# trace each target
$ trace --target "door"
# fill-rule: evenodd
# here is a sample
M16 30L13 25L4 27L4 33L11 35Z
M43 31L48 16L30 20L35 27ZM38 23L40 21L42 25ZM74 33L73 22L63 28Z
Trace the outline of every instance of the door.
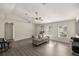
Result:
M13 23L5 23L5 39L7 40L11 39L12 41L13 37Z

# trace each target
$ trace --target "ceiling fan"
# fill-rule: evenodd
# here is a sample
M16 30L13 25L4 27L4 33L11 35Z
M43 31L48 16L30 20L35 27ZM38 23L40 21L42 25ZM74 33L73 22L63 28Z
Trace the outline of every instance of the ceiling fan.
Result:
M42 17L38 16L38 12L35 12L36 17L33 17L34 20L39 21L43 21Z

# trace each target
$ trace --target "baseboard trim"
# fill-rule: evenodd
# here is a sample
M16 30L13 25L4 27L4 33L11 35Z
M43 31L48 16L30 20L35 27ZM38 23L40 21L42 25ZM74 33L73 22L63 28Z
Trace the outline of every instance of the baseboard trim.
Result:
M57 40L51 40L53 41L62 43L71 44L69 42L65 42Z
M14 40L14 41L18 41L27 40L31 39L31 37L27 38L26 38L18 40Z

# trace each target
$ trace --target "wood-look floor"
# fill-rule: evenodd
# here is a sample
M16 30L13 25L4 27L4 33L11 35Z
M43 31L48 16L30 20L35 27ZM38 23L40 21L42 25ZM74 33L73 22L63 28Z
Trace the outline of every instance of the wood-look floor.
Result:
M72 55L72 51L71 46L70 44L63 43L52 41L51 41L47 43L45 43L39 46L35 47L32 45L32 43L31 39L25 39L27 40L23 40L17 41L12 43L12 49L11 47L8 51L1 53L0 54L2 56L71 56Z

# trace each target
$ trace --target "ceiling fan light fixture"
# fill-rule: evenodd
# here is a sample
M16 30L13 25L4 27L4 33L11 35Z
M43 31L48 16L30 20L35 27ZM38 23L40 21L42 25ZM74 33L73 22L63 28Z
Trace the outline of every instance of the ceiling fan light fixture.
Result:
M43 21L42 19L43 18L38 16L38 12L35 12L36 16L35 19L33 16L34 20Z
M42 17L39 17L40 20Z
M37 20L38 20L38 18L34 18Z

